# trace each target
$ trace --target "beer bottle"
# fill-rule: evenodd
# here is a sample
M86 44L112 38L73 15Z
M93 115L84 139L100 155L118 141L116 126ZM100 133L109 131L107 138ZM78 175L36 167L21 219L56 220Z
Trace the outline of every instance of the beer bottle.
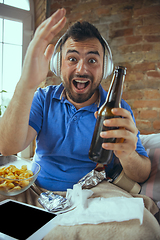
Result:
M91 144L89 152L89 158L96 163L109 164L112 159L113 154L113 150L106 150L102 147L102 143L113 143L117 140L114 138L101 138L99 134L103 131L113 130L118 128L116 127L107 127L103 125L104 120L112 118L119 117L114 115L113 115L111 111L114 108L120 108L121 106L121 98L123 89L123 85L126 73L126 68L121 66L117 66L119 67L116 67L114 73L110 86L106 99L106 100L99 110L97 119L95 127Z

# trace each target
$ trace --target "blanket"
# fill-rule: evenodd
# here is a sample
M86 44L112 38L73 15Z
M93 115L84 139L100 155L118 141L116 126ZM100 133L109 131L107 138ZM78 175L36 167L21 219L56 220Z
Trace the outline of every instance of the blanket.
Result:
M87 224L71 226L57 226L43 239L48 240L78 240L95 240L99 239L104 240L102 239L109 240L133 240L137 239L138 240L142 239L149 240L156 240L160 239L160 227L157 221L153 215L157 212L158 208L151 199L145 196L142 196L138 194L133 196L127 192L112 184L104 181L98 185L91 190L95 193L91 197L95 198L98 197L103 197L107 198L114 197L125 197L129 198L134 197L143 197L145 207L144 212L144 217L142 226L139 224L139 220L136 219L123 222L115 222L96 224L98 225ZM65 192L61 193L57 193L65 196Z

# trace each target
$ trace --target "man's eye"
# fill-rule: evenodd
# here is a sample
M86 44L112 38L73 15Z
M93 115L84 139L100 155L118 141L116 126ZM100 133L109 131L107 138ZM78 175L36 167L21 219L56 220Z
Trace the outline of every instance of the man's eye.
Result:
M75 59L77 58L71 57L69 59L70 62L74 62L78 60Z
M94 59L89 59L89 63L95 63L97 61Z

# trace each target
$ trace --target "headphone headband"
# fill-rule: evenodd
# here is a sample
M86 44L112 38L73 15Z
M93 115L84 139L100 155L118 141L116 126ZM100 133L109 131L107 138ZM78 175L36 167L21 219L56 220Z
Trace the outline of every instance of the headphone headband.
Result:
M58 51L58 47L59 49L61 45L62 39L63 38L65 34L58 40L58 41L55 46L53 54L51 58L50 65L50 70L58 77L60 77L61 69L61 53L60 49ZM112 73L114 65L113 63L111 50L107 41L102 37L103 40L105 44L105 48L107 51L107 53L105 53L104 60L103 78L104 79L106 79Z

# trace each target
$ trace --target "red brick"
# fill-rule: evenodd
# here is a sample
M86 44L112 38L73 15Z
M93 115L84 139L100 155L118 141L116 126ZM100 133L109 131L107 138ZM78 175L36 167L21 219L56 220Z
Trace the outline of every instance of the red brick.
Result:
M148 73L147 71L147 76L156 78L160 78L160 72L156 71L149 71Z
M145 51L143 52L147 51L151 51L153 49L153 45L151 44L143 44L142 47L142 51Z
M112 38L110 45L111 49L115 49L119 46L121 46L125 44L126 44L125 38L114 38L113 40Z
M137 119L139 118L139 113L141 112L137 110L133 110L133 114L136 120Z
M133 19L128 19L130 20L129 25L130 26L139 26L143 25L143 17L139 17L141 18L135 19L131 18Z
M127 82L128 88L126 89L131 90L143 90L144 88L144 84L142 80L135 80L137 81L133 81Z
M145 77L145 74L142 72L135 72L137 82L138 81L142 81L142 83Z
M159 34L160 30L160 25L150 25L146 26L141 26L136 28L135 31L135 35L142 35L155 34Z
M160 40L160 35L147 35L143 37L145 38L144 39L148 42L159 42Z
M156 89L151 89L149 90L144 90L144 97L147 99L158 99L156 100L160 99L160 91Z
M153 48L154 51L156 51L160 52L160 42L156 42L158 43L154 43Z
M150 7L156 5L160 4L159 3L159 0L147 0L143 1L140 2L143 2L143 6L146 7Z
M144 84L145 88L156 89L160 88L159 87L159 79L158 78L148 77L147 76L147 80L146 78Z
M139 51L138 52L128 53L129 54L124 54L123 58L124 58L126 62L131 62L129 63L134 64L138 62L141 62L143 58L143 52Z
M147 129L151 128L151 122L147 120L138 120L137 119L136 124L139 130L140 129Z
M160 107L160 101L158 100L135 100L133 104L133 108L155 108L153 107L158 108Z
M127 36L126 38L125 36L126 43L129 44L134 44L142 42L143 39L142 36Z
M141 99L143 98L143 92L140 90L130 90L132 91L128 90L130 91L123 92L123 97L125 100L132 99L138 99L136 100Z
M138 129L140 130L140 134L141 134L145 135L146 133L146 135L151 134L157 133L155 132L157 131L146 129Z
M153 49L153 45L151 44L139 44L135 45L124 45L119 47L118 49L119 49L123 52L121 53L127 54L125 53L130 53L141 52L139 51L143 52L147 52L152 50Z
M98 16L107 15L110 13L110 9L108 8L109 9L103 8L98 8L96 11L96 13Z
M67 7L72 7L73 9L73 6L78 4L79 2L79 0L66 0L68 1L63 1L62 5L61 3L62 7L66 8Z
M134 13L134 17L136 17L148 15L158 14L160 11L160 6L151 6L147 7L135 10Z
M149 62L146 61L146 62L141 63L137 64L134 66L134 70L137 70L140 71L138 70L142 71L155 70L155 63Z
M126 80L127 82L130 81L136 81L136 75L134 73L128 72L127 72L126 76ZM128 70L128 69L127 68L127 70Z
M122 20L126 20L130 19L131 15L132 17L133 11L132 9L128 10L121 10L117 12L120 12L121 18Z
M153 119L157 118L157 111L155 110L140 110L140 119L144 119L148 120L149 119Z
M78 18L78 20L82 19L82 14L83 13L79 12L74 13L76 12L72 13L70 18L68 19L71 26L72 24L73 23L77 21Z
M153 125L154 129L159 130L160 130L160 120L155 120L153 123Z
M160 62L156 64L156 68L159 72L160 71Z
M110 27L110 29L119 29L120 28L121 29L127 27L129 24L129 20L123 20L125 21L115 22L114 22L109 25Z
M157 62L157 66L160 70L160 61L158 64Z
M127 82L131 82L134 81L136 85L136 82L143 81L145 76L145 74L143 72L133 71L132 72L127 69L128 71L126 76L126 80ZM134 68L133 69L134 71Z
M132 53L142 51L142 45L138 44L140 45L124 45L119 47L119 48L123 54L130 53Z
M112 31L112 33L110 35L111 38L121 37L124 36L128 36L133 35L133 28L129 28L125 29L122 29L114 31Z
M108 6L109 5L116 4L120 4L124 2L126 2L126 0L106 0L108 1L104 0L101 0L100 3L102 5Z
M145 52L143 56L143 59L146 61L150 61L155 62L160 61L160 55L158 51L148 51L150 52Z
M72 12L80 12L89 11L87 10L91 11L93 9L98 9L99 7L99 2L95 1L91 2L93 3L89 2L81 2L81 4L78 4L78 6L74 8L73 8Z
M51 12L53 13L54 12L58 9L62 7L62 4L59 2L54 2L51 6Z
M160 14L158 13L159 14L153 13L155 14L151 16L153 17L149 17L147 16L143 18L143 25L145 25L156 24L160 22Z

